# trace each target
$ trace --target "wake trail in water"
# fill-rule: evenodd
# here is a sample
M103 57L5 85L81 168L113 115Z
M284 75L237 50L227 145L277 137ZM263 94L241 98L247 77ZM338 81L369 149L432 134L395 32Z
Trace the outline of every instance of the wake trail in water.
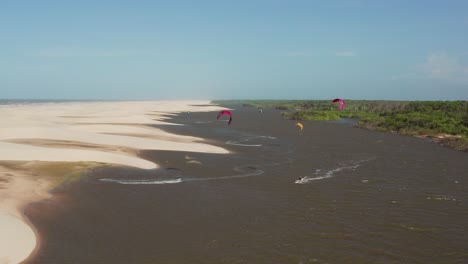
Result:
M253 171L241 174L233 175L216 177L204 178L195 178L184 180L185 181L199 181L218 180L229 179L236 178L240 178L256 176L262 175L265 172L262 170L252 166L249 166L245 168L247 168ZM238 172L244 172L247 170L243 167L237 166L233 169Z
M181 183L182 181L182 179L180 178L168 180L134 180L124 179L120 179L102 178L104 179L100 179L100 181L107 182L123 184L131 184L135 185L142 184L170 184Z
M242 142L240 141L229 141L225 142L225 144L230 145L240 146L251 147L259 147L263 145L261 144L246 144L236 143L238 142Z
M298 180L295 181L296 184L304 184L309 183L313 181L326 179L334 177L335 173L345 170L354 170L361 166L362 164L371 160L372 159L368 159L366 160L362 160L355 162L351 162L351 164L329 170L322 174L321 173L322 169L317 169L314 174L319 176L306 176L302 177Z
M225 144L230 145L240 146L249 147L259 147L264 145L262 144L246 144L242 142L248 142L254 140L263 139L264 141L267 140L273 140L277 139L276 137L268 136L263 136L247 134L243 134L242 136L241 134L241 139L233 141L226 141Z
M144 179L146 180L139 179L120 179L104 178L99 180L103 182L122 184L143 185L148 185L153 184L157 185L168 184L176 184L186 182L221 180L250 177L259 176L266 172L262 169L258 169L261 167L280 166L286 164L290 164L295 160L291 158L287 158L282 161L276 162L259 164L236 166L232 169L239 174L223 176L204 178L180 178L180 177L173 179ZM227 141L226 144L242 146L253 147L258 147L263 145L261 144L244 144L240 142L248 142L251 140L261 140L266 141L275 140L278 138L271 136L258 135L246 134L241 134L241 139L237 141ZM289 154L294 152L295 149L283 153L284 156L289 156Z
M122 184L145 185L154 184L158 185L165 184L173 184L185 182L201 181L220 180L236 178L240 178L256 176L263 175L264 171L253 166L236 166L233 170L242 174L229 175L227 176L214 177L204 178L190 178L184 179L180 178L167 180L158 180L150 179L146 180L122 179L116 179L106 178L100 179L100 181L114 183Z

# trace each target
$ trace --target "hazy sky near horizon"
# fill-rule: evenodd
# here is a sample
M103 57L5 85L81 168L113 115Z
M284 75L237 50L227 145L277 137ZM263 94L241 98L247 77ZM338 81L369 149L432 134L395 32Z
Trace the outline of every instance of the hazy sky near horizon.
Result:
M37 99L129 99L133 100L192 99L328 99L339 97L350 99L424 100L468 100L468 1L344 0L319 1L307 0L256 0L118 1L58 1L21 1L5 0L0 2L0 98Z

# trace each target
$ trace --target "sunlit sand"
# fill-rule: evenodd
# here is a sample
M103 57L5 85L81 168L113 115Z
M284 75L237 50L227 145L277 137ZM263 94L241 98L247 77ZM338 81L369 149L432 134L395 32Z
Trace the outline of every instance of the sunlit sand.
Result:
M166 124L175 125L164 121L167 117L176 113L194 111L215 111L222 108L215 106L199 106L209 104L208 101L150 101L146 102L93 102L49 103L0 106L0 162L90 162L128 166L144 169L156 169L158 165L137 156L138 151L143 149L200 152L225 154L229 152L222 148L203 143L203 139L194 137L174 135L148 125ZM17 263L28 257L37 245L35 232L23 215L22 210L29 203L49 197L48 191L51 185L47 180L48 175L29 175L22 170L18 170L13 167L0 166L0 247L0 263Z

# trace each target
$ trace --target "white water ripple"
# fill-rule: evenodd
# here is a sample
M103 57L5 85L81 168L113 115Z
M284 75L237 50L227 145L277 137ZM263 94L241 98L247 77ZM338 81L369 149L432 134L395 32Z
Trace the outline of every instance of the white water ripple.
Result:
M237 166L232 169L240 174L231 175L225 176L214 177L204 178L192 178L182 179L180 178L168 180L142 180L124 179L120 179L104 178L100 179L100 181L113 183L133 185L166 184L173 184L185 182L200 181L220 180L236 178L240 178L256 176L263 175L264 171L253 166Z
M118 179L104 178L99 180L105 182L110 182L122 184L131 184L135 185L142 184L170 184L181 183L183 179L179 178L170 180L137 180L121 179L123 180Z
M331 178L333 177L336 172L339 172L345 170L355 170L365 162L367 162L371 160L369 159L365 160L361 160L356 162L352 162L351 165L348 165L336 168L329 170L324 173L320 175L321 169L317 169L314 174L319 176L304 176L294 182L297 184L304 184L309 183L313 181L326 179Z
M252 140L259 139L273 140L277 139L276 137L268 136L264 136L254 135L244 134L242 138L238 140L234 141L229 141L225 142L225 144L238 146L253 147L259 147L264 145L262 144L245 144L242 142L248 142Z

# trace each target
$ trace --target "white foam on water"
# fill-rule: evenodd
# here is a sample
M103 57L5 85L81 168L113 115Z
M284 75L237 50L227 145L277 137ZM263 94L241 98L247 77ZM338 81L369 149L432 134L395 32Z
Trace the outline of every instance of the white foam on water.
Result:
M358 168L361 164L370 160L371 159L366 159L368 160L361 160L356 162L352 162L351 165L344 166L333 169L327 171L323 174L318 176L306 176L302 177L298 180L295 181L296 184L305 184L313 181L326 179L331 178L333 177L336 172L339 172L343 170L354 170ZM321 172L321 169L317 169L314 174L317 175Z
M274 139L278 139L276 137L270 136L257 136L261 138Z
M268 136L264 136L245 134L240 135L245 138L235 141L229 141L225 142L225 144L232 145L250 147L259 147L264 145L262 144L244 144L240 142L248 142L248 141L261 138L262 139L273 139L271 140L277 139L276 137Z
M118 179L102 178L104 179L100 179L100 181L107 182L117 183L122 184L131 184L135 185L146 184L170 184L181 183L183 179L179 178L171 180L134 180L124 179L120 180Z
M324 175L315 177L311 177L307 176L303 177L299 180L296 180L295 183L298 184L302 184L307 183L311 181L320 180L329 178L333 177L333 174L344 169L343 167L342 167L327 171ZM321 171L320 169L318 170L317 170L315 174L319 174L317 173Z
M235 168L234 166L234 170L243 174L230 175L226 176L215 177L205 178L201 178L187 179L183 181L199 181L216 180L231 179L236 178L240 178L256 176L262 175L265 172L255 167L236 166ZM250 172L243 173L241 173L247 171L246 170L245 168L253 170L254 171Z
M446 201L458 201L455 197L448 195L436 195L432 196L428 196L427 199L429 200Z
M230 120L228 119L220 119L216 120L216 122L227 122Z
M221 180L228 179L249 177L263 175L264 171L252 166L235 166L234 170L242 174L239 174L224 176L204 178L188 178L183 180L179 178L171 180L142 180L120 179L103 178L99 181L108 182L122 184L133 185L166 184L172 184L184 182L200 181Z
M225 144L232 145L240 146L253 147L259 147L263 145L261 144L245 144L237 143L234 141L229 141L225 142Z

